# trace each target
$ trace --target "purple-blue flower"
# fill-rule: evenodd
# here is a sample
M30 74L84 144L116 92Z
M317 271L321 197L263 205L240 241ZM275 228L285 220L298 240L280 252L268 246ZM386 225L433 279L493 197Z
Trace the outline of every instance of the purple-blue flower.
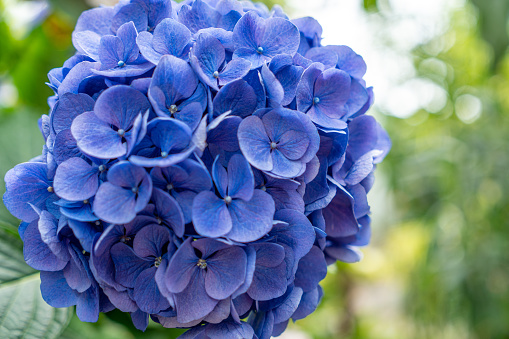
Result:
M304 113L287 109L276 109L272 110L259 111L254 115L243 120L238 129L239 144L242 152L251 165L271 175L282 178L293 178L302 175L306 169L306 165L315 155L318 150L320 140L316 128Z
M46 302L55 307L75 306L80 320L96 322L100 313L116 309L130 314L134 327L145 331L151 319L164 327L189 329L181 338L230 338L265 339L282 334L289 322L305 318L316 310L324 294L319 284L327 274L327 266L339 261L353 263L362 259L360 248L369 244L371 232L371 210L367 196L374 183L374 172L391 148L390 138L374 118L366 114L374 99L373 89L363 80L367 68L363 58L347 46L323 46L321 25L311 16L290 20L281 7L234 0L188 0L178 3L168 0L122 0L112 7L105 6L82 12L71 37L77 53L47 75L54 95L47 100L51 110L38 121L44 144L41 155L16 166L5 174L6 192L2 200L11 213L22 221L19 228L26 263L41 272L41 293Z
M217 192L204 191L197 195L193 202L192 215L193 223L198 234L211 238L224 237L231 240L241 242L250 242L258 239L267 233L272 227L272 220L275 209L273 199L265 192L254 188L254 177L249 164L242 155L234 155L229 162L227 170L215 160L212 170L212 176ZM264 206L261 211L258 206Z

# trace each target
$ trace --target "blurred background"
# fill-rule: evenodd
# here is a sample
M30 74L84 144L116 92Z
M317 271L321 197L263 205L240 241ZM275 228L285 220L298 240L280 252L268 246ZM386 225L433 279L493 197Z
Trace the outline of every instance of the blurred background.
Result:
M509 338L509 54L509 0L280 0L265 1L282 5L291 18L313 15L324 27L324 44L347 44L364 57L368 65L367 82L375 88L376 104L371 111L388 131L393 141L393 150L378 169L376 186L370 195L373 221L373 243L364 250L364 260L354 265L339 264L331 267L323 284L325 296L318 310L306 319L293 324L282 337L288 339L394 339L461 338L466 339ZM0 0L0 175L18 163L40 154L43 141L37 126L37 119L48 110L46 98L53 93L44 84L48 70L60 66L73 52L70 36L79 13L91 6L116 2L103 0L86 1L68 0L34 1ZM175 338L181 332L163 329L152 324L145 333L135 331L127 315L114 312L102 316L97 324L82 324L75 316L60 337L77 339L100 338ZM0 203L0 234L16 235L15 221Z

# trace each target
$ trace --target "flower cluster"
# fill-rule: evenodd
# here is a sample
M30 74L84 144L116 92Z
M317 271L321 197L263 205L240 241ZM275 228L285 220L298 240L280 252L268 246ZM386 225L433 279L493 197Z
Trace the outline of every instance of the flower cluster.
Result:
M124 0L114 7L102 7L83 12L72 35L77 54L49 73L49 85L56 94L48 100L51 110L38 121L45 143L42 155L14 167L5 177L7 191L3 201L12 214L22 220L19 231L24 243L25 262L41 272L41 290L44 299L54 307L74 306L81 321L97 321L99 313L117 309L131 314L134 325L144 331L150 318L166 327L190 328L182 338L267 338L281 334L290 319L299 320L314 312L323 294L319 283L327 274L327 265L339 260L350 263L360 260L359 247L368 244L370 236L369 206L365 197L373 183L373 170L390 149L390 139L373 117L364 114L373 102L373 94L362 79L367 67L362 58L346 46L321 46L322 27L311 17L290 20L277 5L270 12L264 5L234 0L187 0L178 4L169 0Z

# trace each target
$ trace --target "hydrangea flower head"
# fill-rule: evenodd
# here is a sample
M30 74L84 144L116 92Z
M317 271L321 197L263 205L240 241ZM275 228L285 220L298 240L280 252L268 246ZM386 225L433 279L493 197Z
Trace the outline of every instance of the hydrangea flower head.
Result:
M263 5L234 0L188 0L179 4L170 0L125 0L112 7L102 7L83 12L72 35L77 54L49 74L49 84L55 93L48 101L51 109L38 122L45 142L41 156L13 167L5 176L6 190L3 201L12 214L22 220L19 230L27 263L41 272L41 289L44 300L54 307L76 306L77 317L84 321L96 322L100 313L117 309L130 314L137 329L145 330L150 318L165 327L190 329L181 338L231 338L266 339L283 333L289 321L303 319L316 309L324 293L319 284L326 276L327 266L339 260L350 264L361 259L360 247L368 245L371 232L367 195L373 184L373 172L392 147L388 135L373 117L365 114L373 102L373 91L362 79L367 69L362 57L346 46L321 46L322 26L311 17L290 20L278 5L270 11Z

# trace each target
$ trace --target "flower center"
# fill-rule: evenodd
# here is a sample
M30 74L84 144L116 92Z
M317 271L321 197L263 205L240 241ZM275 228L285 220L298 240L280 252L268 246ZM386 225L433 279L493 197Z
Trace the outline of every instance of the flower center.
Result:
M157 257L154 262L154 266L157 267L159 267L162 261L162 257Z
M318 97L314 97L313 100L314 104L316 104L320 103L320 98Z
M139 192L139 188L138 187L134 187L130 190L134 193L137 194Z
M48 186L50 187L47 187L47 191L51 193L55 191L54 190L52 186Z
M273 142L271 142L270 146L272 150L276 149L277 147L277 143Z
M263 47L258 47L256 51L258 52L256 53L263 54L264 50Z
M156 220L159 225L163 224L162 223L162 219L158 217Z
M101 224L101 223L98 219L96 222L95 220L95 225L98 226L102 225Z
M265 192L267 189L265 185L264 185L260 187L261 190Z
M162 153L161 151L161 157L164 158L168 157L168 153L163 151Z
M224 199L224 201L228 204L232 202L232 198L230 196L226 196Z
M166 187L168 191L170 191L175 187L171 184L168 184Z
M197 263L197 266L201 269L206 269L207 267L207 265L206 260L202 259L199 259Z
M121 129L120 128L117 132L119 136L123 137L125 134L125 130Z
M117 62L119 63L117 64L119 68L120 67L121 68L125 66L125 62L121 60Z
M216 71L213 73L213 77L217 79L218 77L219 79L219 73L220 72Z
M126 235L124 235L120 238L120 242L125 243L129 242L132 239Z
M90 202L88 201L90 200L87 199L83 200L84 205L85 204L88 204Z
M106 168L105 167L104 165L100 165L98 168L100 172L104 172Z
M173 104L169 107L169 110L172 115L176 113L178 109L177 105Z

